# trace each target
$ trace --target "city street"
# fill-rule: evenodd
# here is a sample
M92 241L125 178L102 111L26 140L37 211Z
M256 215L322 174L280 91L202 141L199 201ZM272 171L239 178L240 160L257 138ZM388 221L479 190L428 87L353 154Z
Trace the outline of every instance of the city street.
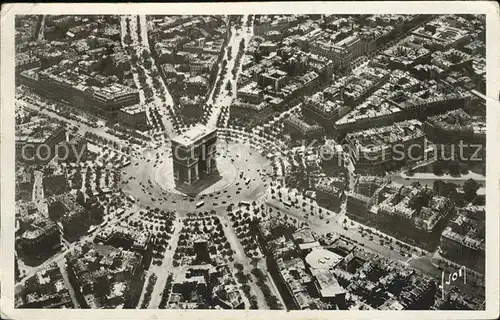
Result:
M182 222L181 218L177 218L174 222L174 231L171 236L170 240L168 242L167 249L164 254L161 266L151 265L149 272L157 275L157 280L153 289L150 302L148 306L149 309L158 309L160 303L163 296L163 292L166 285L167 279L169 274L173 274L175 276L177 272L177 268L173 266L173 256L175 252L175 248L177 244L179 239L179 235L182 228Z
M75 291L72 285L69 280L66 265L65 260L58 260L57 264L60 270L65 283L70 295L72 301L76 308L80 308L81 307L76 296Z
M299 209L294 207L290 208L284 206L282 202L275 200L267 200L268 204L280 210L284 210L296 217L302 217L308 221L312 221L325 227L324 232L329 230L330 223L334 220L334 225L337 233L342 234L364 245L368 239L378 253L388 253L388 256L392 256L395 252L395 257L400 260L409 260L401 255L400 252L406 252L406 258L410 252L404 249L397 244L400 243L411 248L412 257L419 257L423 255L428 255L429 253L422 249L405 243L394 237L383 233L375 228L364 225L356 221L349 219L346 215L346 200L341 204L339 212L334 212L318 205L317 202L306 198L301 194L297 192L291 192L286 188L282 188L278 191L284 194L283 199L289 196L292 200L297 201L298 208L305 208L305 212L300 212ZM384 240L385 246L380 245L380 240ZM342 231L338 232L338 227L342 227ZM361 230L363 230L364 237L361 236ZM393 249L387 248L387 246L393 247ZM325 223L321 222L325 218Z
M395 261L398 261L407 266L408 257L402 256L399 251L392 250L386 246L376 242L379 237L373 237L373 240L369 240L369 236L362 237L358 231L358 228L354 226L344 229L340 222L337 221L337 217L325 217L322 219L317 215L312 216L305 218L303 212L299 212L299 210L286 208L280 201L274 200L268 200L265 204L299 221L305 223L315 232L320 236L332 232L334 232L347 238L373 252L380 255Z
M156 107L162 115L162 121L165 127L165 131L169 136L173 136L177 134L171 121L170 117L167 112L167 108L173 108L174 102L164 83L158 75L160 86L159 91L154 84L152 76L152 72L158 73L156 66L150 53L148 57L151 66L148 70L144 65L143 57L145 52L150 52L147 33L148 26L145 14L137 16L122 16L121 21L122 43L127 33L126 24L129 20L131 44L130 47L134 50L137 57L137 64L132 67L134 80L142 98L140 100L141 104L148 108L146 113L149 117L151 107ZM142 72L145 76L146 86L153 91L152 97L153 103L147 103L144 94L144 90L140 80L137 68L142 68ZM140 29L141 33L139 37L137 19L139 19Z
M103 138L117 143L124 146L128 146L129 142L123 140L119 138L114 135L112 135L107 132L105 127L100 127L94 128L80 122L60 116L54 112L47 109L41 109L40 107L24 101L23 107L30 109L45 115L50 118L53 118L66 123L70 125L70 126L74 126L78 127L78 133L83 136L87 132L95 134Z
M250 262L251 261L246 255L242 246L235 233L234 234L234 229L230 227L231 223L227 217L226 212L220 210L218 215L222 224L224 232L232 248L235 252L234 256L235 262L231 264L238 263L243 264L243 273L251 275L251 271L253 267ZM250 287L250 294L257 296L257 301L258 309L268 310L269 308L265 300L263 293L257 285L255 280L247 282ZM274 292L274 295L279 296L279 292ZM272 281L269 277L267 281Z
M48 217L48 209L45 200L43 185L43 172L41 171L35 171L34 176L33 191L32 200L35 204L37 207L38 211L44 215L44 216Z
M44 40L44 33L45 27L46 15L42 15L41 20L39 31L38 33L37 40L42 41Z
M125 37L127 33L127 21L130 21L130 16L121 16L120 19L120 27L121 43L123 48L126 48L130 45L126 43L125 38ZM139 92L139 101L141 105L145 104L145 96L144 91L141 85L140 84L136 67L132 67L132 73L133 79Z

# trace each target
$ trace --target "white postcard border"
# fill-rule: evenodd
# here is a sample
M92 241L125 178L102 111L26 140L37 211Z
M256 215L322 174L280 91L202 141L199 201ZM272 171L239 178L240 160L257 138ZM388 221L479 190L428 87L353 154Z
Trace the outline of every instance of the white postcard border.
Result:
M371 2L349 1L347 2L316 2L214 3L139 3L99 4L95 3L79 4L14 4L2 5L1 16L1 101L0 107L1 153L0 163L1 183L1 231L0 235L1 245L1 296L0 313L2 318L15 319L145 319L171 318L192 319L232 319L236 318L255 319L269 318L304 319L330 319L334 316L349 319L399 318L410 319L493 319L500 316L499 305L500 271L499 267L500 231L500 166L498 162L500 158L500 106L499 102L500 84L500 38L500 12L498 3L483 1L431 1ZM482 311L293 311L271 311L253 310L229 311L195 310L186 311L137 309L133 310L43 309L14 309L14 239L15 185L14 108L14 34L14 18L16 14L217 14L267 14L299 14L309 13L364 14L388 13L397 14L486 14L487 104L487 150L486 205L487 218L486 233L486 310Z

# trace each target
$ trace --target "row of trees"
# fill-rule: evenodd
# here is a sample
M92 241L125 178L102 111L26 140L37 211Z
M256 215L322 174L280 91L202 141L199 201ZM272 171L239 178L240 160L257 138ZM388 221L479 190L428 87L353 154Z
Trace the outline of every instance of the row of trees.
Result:
M142 60L139 62L147 69L151 69L152 65L151 58L151 54L148 49L143 49L141 56Z
M217 127L221 127L225 126L225 118L228 116L229 112L229 107L227 106L223 106L217 120L217 124L216 122Z
M233 251L224 233L221 222L218 217L215 216L211 217L205 217L201 219L188 219L184 220L185 224L180 233L176 251L173 256L174 260L174 266L178 266L183 256L190 256L194 258L194 249L191 245L192 241L197 234L205 234L210 235L210 239L208 242L208 249L211 254L220 253L231 261L235 260L232 257Z
M110 140L94 133L90 132L87 131L83 136L89 140L90 140L94 141L98 143L98 145L107 145L115 149L119 149L120 148L120 144L118 142Z
M87 166L85 174L85 187L90 190L92 181L94 181L96 186L96 190L100 190L105 187L110 187L112 183L117 183L119 178L116 172L112 172L108 170L105 171L104 181L102 181L102 170L98 167L93 170L90 166ZM80 189L82 185L83 179L79 168L77 168L74 173L68 175L70 181L71 181L73 189ZM94 178L93 172L96 176Z
M464 195L463 199L458 196L457 191L457 185L453 183L448 183L441 181L443 180L438 180L434 181L433 190L439 195L445 196L450 198L456 202L463 202L459 200L464 200L467 202L473 201L476 198L480 185L478 182L473 179L469 179L463 183L463 187Z
M165 129L162 119L162 118L158 111L156 107L154 108L149 109L149 114L152 126L157 129L160 129L164 131Z
M232 84L230 80L228 80L226 84L225 89L230 93L228 94L232 94Z
M140 308L143 309L147 308L151 299L152 292L154 288L154 286L157 280L157 276L154 274L153 274L149 277L147 287L146 286L146 291L143 298Z
M467 165L460 162L456 160L451 161L447 161L437 160L439 161L435 161L432 165L433 173L438 176L440 176L448 172L450 175L455 176L459 176L462 174L464 175L469 173L469 170Z
M247 20L246 25L247 27L251 27L252 25L252 24L254 17L253 15L249 15Z
M234 24L236 28L241 25L243 16L241 15L230 15L229 18L229 25Z
M228 209L228 216L232 222L232 226L237 236L245 251L246 255L250 258L259 256L258 247L254 239L256 233L253 226L263 220L266 215L261 208L255 208L252 213L246 211L244 212L240 209L233 211L233 207L231 205Z
M121 136L124 135L127 137L133 137L139 139L139 140L150 141L151 139L150 137L135 130L133 130L117 124L113 126L112 131L118 133L116 134Z
M214 100L220 93L221 88L223 83L223 79L222 75L224 75L227 71L227 60L223 59L221 63L221 70L220 72L221 76L217 81L215 85L213 97L214 97Z
M139 81L141 87L144 92L145 100L146 98L146 104L154 100L153 96L154 94L152 88L149 87L146 80L146 76L145 71L142 64L140 62L136 69L138 73L138 77Z
M136 21L137 29L138 39L139 43L143 42L141 31L141 27L140 20L139 16L136 16L137 22Z
M124 21L126 21L126 33L124 37L124 43L127 45L131 45L132 43L130 26L130 21L128 18Z
M173 278L172 273L169 273L168 275L166 284L164 289L163 292L161 301L159 305L159 309L164 309L168 306L167 305L169 299L173 281Z
M235 275L237 279L240 284L240 287L244 294L247 298L250 303L249 309L258 309L257 301L257 297L256 296L251 294L251 289L247 282L251 281L251 280L249 275L244 273L244 268L242 264L240 263L235 263L234 265L237 271L236 271Z
M256 277L257 281L256 283L262 291L266 299L266 301L268 305L271 310L277 310L281 309L281 304L278 299L272 292L270 288L267 284L266 282L267 276L258 268L253 268L252 270L252 274Z

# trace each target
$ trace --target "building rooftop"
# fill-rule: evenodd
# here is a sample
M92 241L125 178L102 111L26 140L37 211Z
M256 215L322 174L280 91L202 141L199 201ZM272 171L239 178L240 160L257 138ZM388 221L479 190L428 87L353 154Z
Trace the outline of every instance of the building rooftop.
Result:
M50 137L54 136L64 130L64 129L61 125L45 120L39 118L35 118L35 120L21 125L16 125L16 142L37 143L43 143L47 141Z
M131 246L138 248L145 248L148 244L151 237L150 233L146 231L141 231L138 229L128 227L116 226L108 226L103 229L96 235L96 239L107 241L113 237L118 238L125 239L131 242Z
M38 271L32 277L27 279L26 283L19 288L19 290L16 288L15 296L16 300L16 307L20 308L27 307L23 305L30 305L29 307L33 307L34 305L38 308L72 308L74 307L67 288L58 266L54 262Z
M313 269L328 269L337 265L343 258L339 255L329 250L321 248L313 248L311 252L306 256L305 260L309 265Z
M377 309L382 310L397 310L397 311L405 309L404 308L404 306L398 301L394 299L390 299L388 300L387 300Z
M305 98L304 108L313 111L321 116L326 119L331 119L338 115L341 109L345 108L344 104L339 95L333 95L327 90L324 91Z
M330 178L321 178L318 182L316 186L316 191L320 191L332 196L338 197L340 196L342 192L340 188L336 187L334 181Z
M59 65L55 65L40 72L39 75L59 85L73 88L80 91L92 94L95 98L103 100L105 102L112 101L130 95L138 95L138 90L118 83L102 84L102 86L88 85L87 83L93 80L96 81L98 77L89 75L78 67L72 67L69 61L66 67L62 61ZM82 64L89 64L89 60L84 60Z
M107 245L96 244L92 244L87 252L77 251L68 258L72 261L75 274L83 281L94 281L94 279L109 273L129 272L134 275L138 267L142 262L143 256L137 252L129 251Z
M427 121L432 125L441 127L444 130L451 132L463 132L461 133L469 132L472 134L481 135L485 136L486 132L486 124L485 119L477 118L471 116L461 109L458 109L447 112L447 113L429 117Z
M369 129L347 134L346 139L350 141L362 151L367 151L369 152L388 147L396 143L403 143L412 139L425 136L425 135L421 128L422 128L422 123L417 120L409 120L404 122L396 123L390 126Z
M22 238L26 240L33 240L45 235L52 234L58 232L56 225L53 221L47 218L40 216L38 216L33 222L30 227L30 229L26 231L22 234Z
M290 116L283 121L301 132L303 134L309 134L316 133L324 131L324 128L317 124L310 124L305 121L298 116L296 115L292 115Z
M64 214L62 218L62 221L70 222L79 217L86 212L85 208L76 202L76 199L69 193L58 195L50 199L49 198L49 202L58 202L64 209Z
M451 45L457 41L466 37L469 33L469 31L460 28L452 27L448 22L442 21L445 19L438 19L430 22L426 25L418 28L412 33L415 35L430 39L435 43L447 47Z
M433 56L432 62L442 68L446 69L455 65L468 62L472 60L472 56L457 49L452 48L444 52L438 51L433 53L432 58Z
M382 80L388 78L390 71L380 68L376 68L369 67L361 69L355 74L347 78L344 86L343 87L343 95L351 97L355 99L357 98L370 89L382 84Z
M141 113L146 111L146 107L142 105L136 104L138 105L133 105L121 108L120 111L128 114L133 115Z
M262 91L259 87L257 82L253 81L252 81L247 84L243 86L238 89L238 93L247 94L259 95Z
M334 297L338 295L343 294L347 292L345 289L340 286L334 274L330 270L326 269L312 269L311 271L315 278L317 282L318 287L320 294L323 298L327 298Z
M293 237L296 242L300 244L307 244L316 243L316 240L313 233L311 229L306 227L298 230L293 234Z
M217 128L210 128L201 124L197 124L193 127L192 127L182 134L172 138L172 142L175 142L180 145L187 147L192 145L203 138L217 131Z

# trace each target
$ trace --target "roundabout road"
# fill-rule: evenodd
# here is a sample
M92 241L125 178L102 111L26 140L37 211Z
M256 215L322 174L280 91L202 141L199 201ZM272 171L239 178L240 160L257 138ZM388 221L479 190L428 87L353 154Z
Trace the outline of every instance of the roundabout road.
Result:
M222 179L201 192L194 198L188 197L175 188L172 169L172 160L170 147L166 145L155 150L146 150L141 157L134 159L129 166L121 170L121 188L126 195L131 195L142 208L151 207L157 207L163 210L176 210L181 217L191 212L216 210L225 208L231 203L237 203L243 200L252 202L264 195L272 178L267 175L271 170L271 163L258 152L247 145L219 140L217 146L217 165ZM202 200L206 203L201 207L196 209L196 203Z

